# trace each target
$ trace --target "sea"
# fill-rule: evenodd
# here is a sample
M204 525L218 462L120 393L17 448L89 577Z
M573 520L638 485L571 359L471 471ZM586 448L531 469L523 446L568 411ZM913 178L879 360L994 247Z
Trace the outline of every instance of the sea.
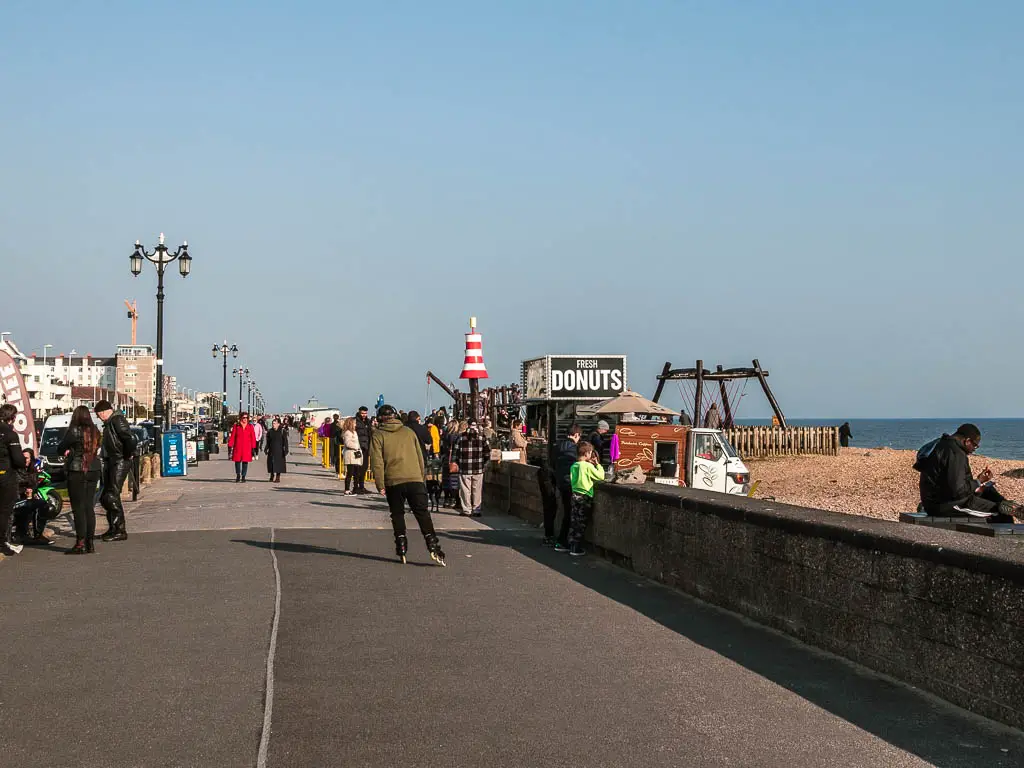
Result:
M852 433L851 447L872 448L885 447L902 450L916 450L929 441L946 433L953 433L961 423L969 422L978 426L982 433L982 442L978 454L994 458L1024 461L1024 419L988 419L956 418L939 419L786 419L790 426L810 426L839 425L848 420ZM737 419L737 424L770 424L772 420Z

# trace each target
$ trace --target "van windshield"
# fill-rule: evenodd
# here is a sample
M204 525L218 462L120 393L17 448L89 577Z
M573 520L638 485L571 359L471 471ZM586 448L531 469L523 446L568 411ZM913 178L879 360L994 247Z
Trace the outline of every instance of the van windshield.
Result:
M43 430L40 440L40 454L50 456L55 455L59 446L67 431L67 427L51 427Z
M720 434L718 436L720 443L721 443L726 455L731 458L736 458L740 455L738 453L725 436Z

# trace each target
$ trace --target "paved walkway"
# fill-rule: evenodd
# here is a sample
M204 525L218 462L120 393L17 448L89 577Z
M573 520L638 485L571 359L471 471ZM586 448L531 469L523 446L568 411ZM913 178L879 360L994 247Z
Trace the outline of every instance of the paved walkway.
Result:
M344 497L338 482L304 455L295 456L282 485L272 485L258 472L242 487L225 460L203 463L186 479L160 481L129 514L129 541L99 546L96 556L65 558L54 548L30 551L0 564L0 623L4 640L0 676L0 764L28 768L59 765L82 767L210 766L658 766L1019 766L1024 764L1024 734L990 723L592 558L573 559L540 547L538 532L514 519L485 516L483 523L449 514L435 516L450 567L432 566L419 536L411 535L410 565L397 564L383 501L375 497Z

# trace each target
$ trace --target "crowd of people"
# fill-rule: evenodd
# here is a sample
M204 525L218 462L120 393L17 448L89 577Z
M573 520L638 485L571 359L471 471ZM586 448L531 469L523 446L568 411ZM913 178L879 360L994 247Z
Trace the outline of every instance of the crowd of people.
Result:
M288 434L292 426L292 417L271 417L269 424L265 415L254 421L248 412L242 412L230 431L228 439L228 448L234 467L236 483L247 483L248 465L256 460L262 452L266 455L269 483L280 483L282 474L287 472L287 456L289 452Z
M96 527L95 507L99 490L99 502L106 514L107 530L97 538L105 542L127 541L127 526L121 496L121 490L130 471L138 442L125 416L107 401L99 400L91 411L87 406L78 406L72 413L69 426L58 448L58 453L64 457L68 496L75 529L75 544L64 554L79 555L95 553ZM54 542L45 526L52 516L50 507L39 495L40 464L31 449L23 449L13 424L18 412L14 405L0 405L0 550L0 554L7 556L21 554L25 545L48 546ZM93 412L103 425L102 431L94 423Z

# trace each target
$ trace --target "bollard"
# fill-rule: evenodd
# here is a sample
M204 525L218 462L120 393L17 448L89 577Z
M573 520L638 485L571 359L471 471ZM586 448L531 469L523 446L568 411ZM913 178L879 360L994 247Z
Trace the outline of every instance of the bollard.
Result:
M331 465L330 460L330 442L329 438L321 438L321 463L324 468L330 468Z
M160 479L161 475L161 459L159 454L151 454L151 463L152 477L154 481Z
M150 455L144 455L140 457L140 484L147 484L151 482L152 478L152 472L150 459Z
M312 449L311 453L313 458L317 458L317 454L319 446L319 439L315 436L311 437Z

